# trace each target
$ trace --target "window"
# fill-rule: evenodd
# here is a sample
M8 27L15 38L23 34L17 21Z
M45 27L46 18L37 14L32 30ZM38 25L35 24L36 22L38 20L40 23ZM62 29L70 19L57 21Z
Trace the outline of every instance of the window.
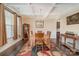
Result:
M18 38L21 37L21 20L19 16L17 18L17 34Z
M14 15L8 11L6 9L5 12L5 19L6 29L7 39L13 38L14 34L13 32L14 20Z
M0 19L0 23L1 25L0 25L0 46L3 46L5 43L7 43L7 41L8 41L8 44L9 42L13 42L13 40L10 40L10 39L13 39L16 40L17 39L17 37L20 37L21 36L21 28L22 26L21 25L23 24L21 23L21 19L20 19L21 17L19 16L18 18L17 13L13 11L7 7L2 4L0 4L0 17L1 19ZM18 35L18 36L17 36ZM8 39L8 40L7 40Z

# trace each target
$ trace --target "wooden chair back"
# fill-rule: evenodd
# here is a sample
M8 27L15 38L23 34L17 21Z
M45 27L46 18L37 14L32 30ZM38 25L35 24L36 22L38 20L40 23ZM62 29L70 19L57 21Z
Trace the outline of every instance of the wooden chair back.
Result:
M40 39L44 38L44 33L42 32L39 32L35 33L35 38L39 38Z
M38 32L36 33L35 34L35 43L39 45L41 45L39 44L43 45L44 33L42 32Z
M51 32L49 31L47 31L47 34L50 39L51 36Z

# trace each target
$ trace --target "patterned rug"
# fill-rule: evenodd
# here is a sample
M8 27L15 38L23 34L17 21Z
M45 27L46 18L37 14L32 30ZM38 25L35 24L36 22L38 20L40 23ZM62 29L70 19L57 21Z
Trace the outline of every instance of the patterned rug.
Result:
M31 50L32 50L29 44L30 43L28 43L24 44L24 45L17 55L15 56L32 56L32 54Z
M46 45L43 46L43 50L42 52L41 48L36 50L37 45L36 47L35 45L32 49L29 44L26 43L22 48L17 55L18 56L64 56L65 54L64 53L59 51L56 49L56 45L53 43L51 43L51 52ZM39 47L41 47L40 45Z

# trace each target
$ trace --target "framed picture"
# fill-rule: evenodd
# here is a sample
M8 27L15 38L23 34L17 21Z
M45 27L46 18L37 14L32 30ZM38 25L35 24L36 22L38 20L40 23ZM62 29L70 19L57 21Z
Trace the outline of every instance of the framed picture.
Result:
M36 21L35 20L35 24L36 28L44 28L44 21L40 20Z
M77 14L74 14L70 16L67 17L67 25L78 24L79 24L79 13L75 13Z

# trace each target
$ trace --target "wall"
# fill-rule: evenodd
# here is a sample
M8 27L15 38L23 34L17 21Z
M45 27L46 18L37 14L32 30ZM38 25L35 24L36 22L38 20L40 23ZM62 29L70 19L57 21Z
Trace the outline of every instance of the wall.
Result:
M36 20L32 18L28 19L30 18L26 18L28 17L26 16L21 17L23 18L23 23L31 24L30 25L30 29L34 32L39 31L37 30L41 30L46 33L46 31L51 31L52 32L51 35L52 33L51 38L56 38L56 20L52 19L50 19L44 20L44 28L39 29L41 28L36 28L35 26L35 22Z
M62 16L60 20L61 23L60 24L61 27L60 28L61 33L63 33L67 31L73 31L73 32L78 34L79 36L79 24L77 24L67 25L66 18L68 16L72 15L76 13L79 13L79 9L77 8L72 10L71 10Z
M45 25L46 29L52 32L51 35L52 33L51 38L56 38L56 19L49 19L45 21Z
M74 11L76 12L69 13L63 17L62 15L62 18L60 20L60 31L61 33L65 33L67 31L71 31L78 35L79 35L79 24L77 24L67 25L66 19L67 21L66 17L73 14L77 13L79 11ZM68 43L68 42L73 43L73 40L71 39L67 39L67 41L66 43L70 45L71 47L72 45ZM77 40L76 43L76 48L79 49L79 40Z
M65 33L67 31L71 31L79 35L79 24L77 24L67 25L66 18L66 17L65 17L61 19L60 22L61 26L60 24L61 27L60 28L61 33Z

